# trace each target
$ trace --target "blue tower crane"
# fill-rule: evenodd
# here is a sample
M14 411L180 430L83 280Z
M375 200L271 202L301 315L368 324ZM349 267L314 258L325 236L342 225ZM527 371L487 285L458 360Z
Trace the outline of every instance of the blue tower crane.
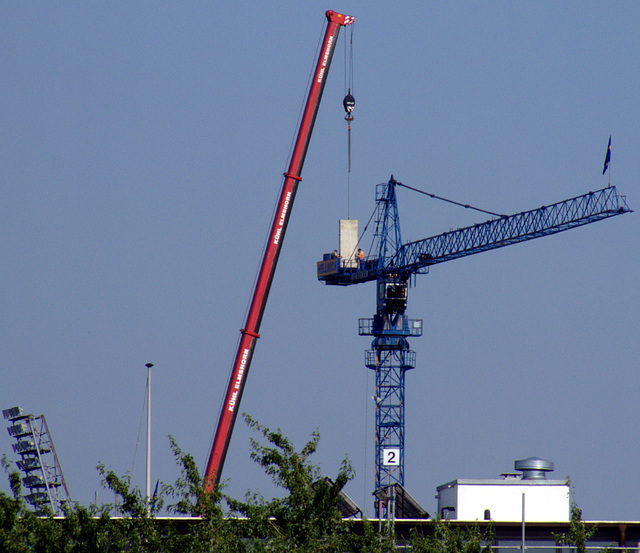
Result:
M376 213L374 239L371 255L354 260L352 252L344 259L326 254L323 261L318 262L318 279L328 285L347 286L376 280L377 309L374 318L359 319L359 335L373 336L371 348L365 352L365 366L375 372L375 412L376 436L375 443L376 491L398 484L404 488L405 420L405 372L415 367L416 355L409 347L407 338L422 335L422 320L408 319L406 315L408 282L412 275L426 274L432 265L553 234L611 217L631 212L624 199L613 186L536 209L507 216L496 216L488 221L413 242L402 243L396 195L396 186L406 186L392 178L387 182L376 186Z

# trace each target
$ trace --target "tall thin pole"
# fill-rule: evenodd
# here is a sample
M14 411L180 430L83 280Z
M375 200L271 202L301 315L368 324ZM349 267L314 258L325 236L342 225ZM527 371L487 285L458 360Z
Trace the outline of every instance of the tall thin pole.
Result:
M525 543L525 493L522 493L522 516L521 539L521 547L522 553L525 553L526 546Z
M154 365L151 363L147 363L146 366L148 370L147 373L147 435L146 458L146 492L147 512L150 513L151 509L151 400L151 369Z

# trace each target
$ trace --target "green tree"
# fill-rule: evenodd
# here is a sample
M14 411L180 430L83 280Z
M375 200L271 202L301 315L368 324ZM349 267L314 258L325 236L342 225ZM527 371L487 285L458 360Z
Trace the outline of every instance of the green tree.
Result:
M117 500L117 513L115 505L103 505L104 512L113 516L119 515L121 518L112 518L106 529L108 543L121 545L124 549L137 553L154 553L164 551L165 539L163 531L154 516L161 507L161 503L149 508L147 501L138 488L132 488L129 476L120 477L111 470L107 470L102 463L98 465L98 472L103 476L103 485L114 493Z
M357 538L350 531L350 524L343 520L337 506L339 494L347 482L353 478L354 472L348 459L343 459L339 472L333 481L323 478L318 467L309 461L309 457L316 451L320 434L315 430L310 439L299 452L280 430L272 431L245 414L244 418L249 427L262 435L269 443L265 446L255 439L251 439L251 458L263 468L277 486L286 491L286 496L267 501L258 494L248 495L245 501L228 501L234 512L248 518L246 533L252 540L252 548L256 551L311 552L357 551Z
M169 538L170 551L196 553L213 551L223 553L242 553L247 550L246 542L243 538L244 526L243 522L227 517L222 507L222 502L225 498L218 487L210 492L205 491L202 479L193 456L182 451L174 439L170 436L171 447L181 468L181 475L174 485L163 487L166 494L178 501L168 506L170 512L180 516L200 517L202 521L190 525L188 530L174 528Z
M483 531L476 525L466 528L454 526L448 521L437 518L432 523L432 528L429 535L425 536L415 529L411 532L411 551L418 553L489 553L493 550L491 546L495 541L495 536L492 528L490 527Z
M357 536L352 530L350 522L342 519L337 505L340 492L353 475L353 469L345 457L333 482L323 477L319 468L310 462L310 457L317 449L320 434L316 431L301 451L297 451L280 430L272 431L245 415L248 425L266 439L267 445L251 439L251 456L285 493L284 497L266 500L258 494L248 494L244 501L233 500L217 489L207 493L193 457L183 452L170 436L170 444L180 469L180 476L173 485L162 484L157 497L149 504L138 488L133 487L128 476L120 477L101 463L98 468L104 486L115 494L116 503L97 506L66 505L64 519L36 515L22 498L19 473L4 459L13 495L0 493L0 551L15 553L113 553L125 551L136 553L203 553L316 552L388 553L393 550L394 536L379 533L377 526L363 520L363 535ZM165 510L178 516L178 521L170 523L156 516Z
M174 485L162 484L158 494L149 506L146 499L137 488L132 489L128 478L120 478L112 471L106 471L103 466L99 467L106 486L113 491L120 500L118 509L125 516L111 529L113 541L124 544L124 549L135 552L153 553L158 552L203 553L207 552L234 553L243 553L246 549L245 541L241 538L241 529L236 521L225 516L221 503L222 495L218 489L208 493L204 489L194 458L181 450L174 438L170 436L170 445L181 471L180 476ZM156 515L163 510L165 497L176 501L167 506L168 512L180 516L199 517L198 521L178 521L171 524L157 520Z
M587 541L598 531L596 526L588 528L582 517L582 511L574 502L571 506L569 533L553 534L554 539L558 545L567 545L575 548L577 553L587 553Z
M65 505L65 519L55 521L51 513L38 516L31 510L22 497L19 473L5 457L2 464L8 473L13 497L0 493L0 551L20 553L30 551L53 553L62 552L67 553L120 552L121 548L111 546L104 529L113 526L108 516L98 516L93 506L89 508L75 505Z
M164 485L150 507L138 488L132 488L129 476L120 477L100 464L98 469L103 478L103 485L116 494L118 507L110 505L83 507L79 505L65 505L65 519L55 519L50 515L38 516L28 506L21 494L20 475L5 458L3 464L8 473L13 497L0 492L0 551L15 553L39 552L46 553L118 553L125 551L136 553L210 552L239 553L246 551L245 543L236 529L235 522L226 518L220 505L221 493L217 490L210 494L204 492L198 472L192 457L181 451L174 440L170 438L173 451L181 468L181 476L173 487ZM164 496L175 498L176 503L169 506L169 511L181 515L200 517L199 521L170 524L156 517L163 507Z
M20 475L15 471L10 471L10 464L4 455L2 461L3 466L8 473L12 496L2 493L0 495L0 551L14 551L18 553L30 551L30 542L28 528L25 518L31 515L35 516L26 507L21 495Z

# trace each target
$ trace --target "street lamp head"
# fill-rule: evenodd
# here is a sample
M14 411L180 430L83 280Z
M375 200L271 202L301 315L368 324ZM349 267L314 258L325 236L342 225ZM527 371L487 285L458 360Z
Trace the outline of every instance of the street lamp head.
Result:
M152 363L147 363L145 366L148 368L150 368L154 366L154 364Z

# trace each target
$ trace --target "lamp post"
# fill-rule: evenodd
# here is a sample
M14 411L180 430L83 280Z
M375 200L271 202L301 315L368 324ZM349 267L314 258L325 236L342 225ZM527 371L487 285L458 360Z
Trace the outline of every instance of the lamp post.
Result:
M145 365L147 368L147 436L146 459L146 489L147 511L149 514L151 510L151 478L150 474L151 470L151 405L150 401L151 389L151 368L153 367L153 363L148 363Z

